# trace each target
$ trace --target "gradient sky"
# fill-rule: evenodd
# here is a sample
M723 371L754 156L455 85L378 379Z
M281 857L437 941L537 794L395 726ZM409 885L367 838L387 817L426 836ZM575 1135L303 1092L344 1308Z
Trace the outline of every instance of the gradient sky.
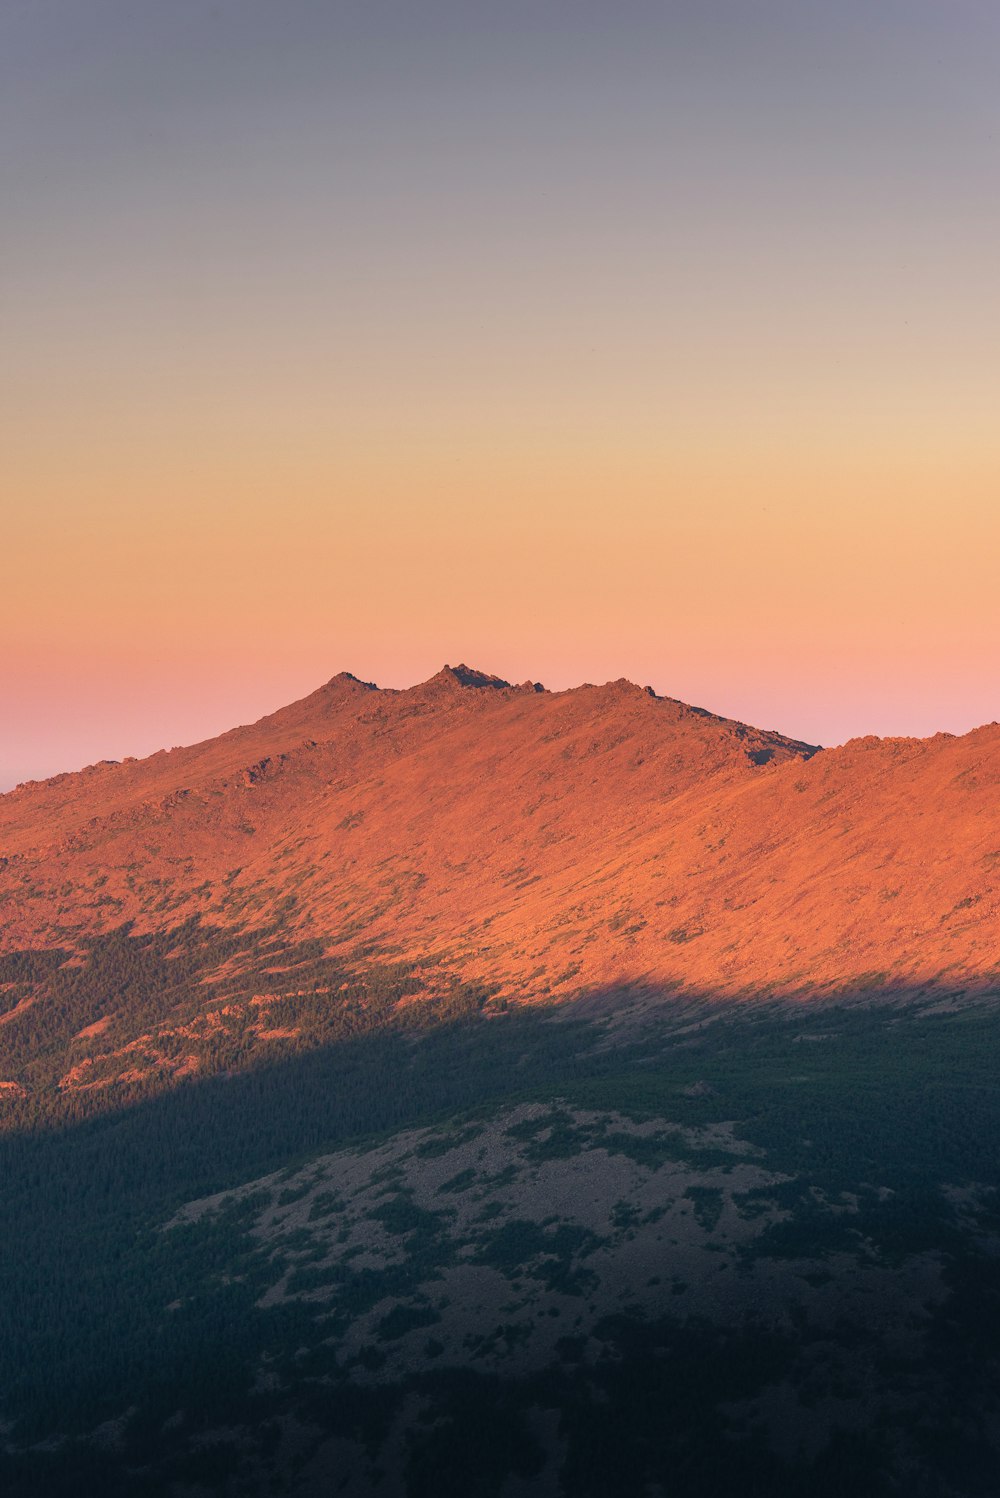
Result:
M385 685L408 685L451 661L558 686L622 676L729 714L826 744L860 733L963 731L1000 714L1000 9L994 0L687 0L683 3L461 3L304 0L4 0L0 8L0 434L3 607L0 611L0 785L206 736L298 697L342 668Z

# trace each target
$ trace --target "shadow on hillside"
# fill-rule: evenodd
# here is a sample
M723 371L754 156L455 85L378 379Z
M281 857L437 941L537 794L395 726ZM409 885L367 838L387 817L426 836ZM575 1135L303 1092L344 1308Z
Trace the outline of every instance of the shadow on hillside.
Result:
M729 1121L784 1177L801 1181L805 1236L779 1246L777 1262L815 1251L811 1195L884 1188L889 1197L873 1196L866 1231L877 1255L954 1254L954 1232L938 1204L941 1182L997 1182L996 1140L1000 1135L1000 1014L987 988L959 1002L945 985L813 1005L723 1003L708 995L656 995L615 986L581 995L581 1003L451 1019L414 1031L394 1026L176 1086L86 1118L38 1117L0 1137L4 1229L0 1245L0 1385L4 1415L19 1419L24 1440L56 1430L87 1429L136 1405L137 1450L156 1451L159 1431L181 1398L222 1425L252 1408L252 1369L308 1341L300 1311L260 1314L245 1216L225 1216L178 1240L160 1229L180 1205L365 1139L532 1099L698 1127ZM956 1387L968 1390L993 1356L984 1340L1000 1329L996 1275L983 1258L956 1259L963 1311L937 1331L937 1356ZM665 1354L682 1335L673 1320L646 1333L619 1327L625 1370L662 1385ZM731 1360L763 1357L771 1341L701 1340L691 1331L710 1377L725 1389ZM582 1453L593 1412L571 1371L550 1396L579 1423ZM626 1378L606 1372L625 1431L642 1395ZM486 1420L496 1400L485 1386L476 1418ZM789 1261L787 1302L796 1304L797 1270ZM713 1449L717 1437L707 1425L700 1460ZM590 1492L584 1471L574 1491ZM525 1386L524 1401L543 1397Z

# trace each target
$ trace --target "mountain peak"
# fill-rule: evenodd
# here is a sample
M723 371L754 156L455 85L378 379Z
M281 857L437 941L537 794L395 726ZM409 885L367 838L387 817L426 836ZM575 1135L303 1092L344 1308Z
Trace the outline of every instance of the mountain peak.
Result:
M447 664L425 685L437 684L467 688L509 689L512 684L501 677L479 671L462 663L454 667Z
M365 691L377 691L378 688L375 683L364 681L350 671L342 670L327 681L323 690L342 688L352 689L360 688Z

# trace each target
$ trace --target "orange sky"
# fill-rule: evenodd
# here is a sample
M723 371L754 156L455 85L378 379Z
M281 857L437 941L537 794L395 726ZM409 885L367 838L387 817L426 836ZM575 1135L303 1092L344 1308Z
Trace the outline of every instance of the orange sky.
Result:
M345 667L384 684L407 685L452 660L556 686L626 675L670 694L823 743L860 733L959 731L1000 716L994 665L1000 640L1000 445L998 441L1000 24L990 7L911 5L887 5L876 27L863 9L763 4L749 27L735 4L697 20L694 8L638 6L610 31L602 7L513 7L501 37L459 7L430 5L424 37L390 4L376 25L317 4L218 6L230 28L215 36L206 6L180 4L170 19L95 0L77 33L69 6L14 7L1 23L12 84L3 112L4 260L11 297L0 382L5 607L0 616L0 784L206 735L278 705Z

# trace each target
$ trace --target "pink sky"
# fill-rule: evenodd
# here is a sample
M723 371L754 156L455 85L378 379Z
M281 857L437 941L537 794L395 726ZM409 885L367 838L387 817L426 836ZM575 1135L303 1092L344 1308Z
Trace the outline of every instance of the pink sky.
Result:
M995 670L1000 644L1000 366L999 23L995 9L960 0L961 26L932 4L869 6L637 7L628 26L601 7L511 6L498 30L482 8L432 5L416 30L401 6L366 22L363 9L289 4L147 8L93 0L84 25L72 7L14 7L1 25L3 253L10 301L0 379L4 607L0 615L0 785L206 736L272 709L344 668L387 685L407 685L460 658L504 676L560 686L624 676L734 716L827 744L855 735L962 731L1000 716Z

